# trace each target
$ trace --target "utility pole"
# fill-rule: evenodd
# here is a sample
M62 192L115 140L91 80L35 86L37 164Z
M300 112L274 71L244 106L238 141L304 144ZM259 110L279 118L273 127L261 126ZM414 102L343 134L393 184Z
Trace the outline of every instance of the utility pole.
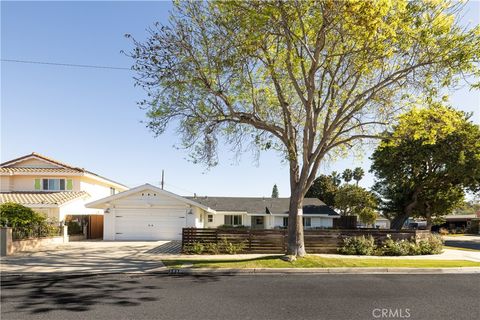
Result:
M164 171L162 168L162 173L161 186L162 191L164 188Z

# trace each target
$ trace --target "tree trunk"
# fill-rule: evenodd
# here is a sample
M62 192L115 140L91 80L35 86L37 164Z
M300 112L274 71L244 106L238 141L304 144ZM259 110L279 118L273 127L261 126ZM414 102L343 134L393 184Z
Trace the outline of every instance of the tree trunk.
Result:
M299 177L299 167L297 163L290 161L290 182L291 192L289 208L288 232L287 255L290 255L298 257L302 257L306 255L304 243L303 220L303 203L304 193Z
M303 220L303 196L297 192L291 194L290 200L288 226L288 238L287 255L291 255L299 257L305 256L306 254L304 243Z
M391 225L391 229L400 230L401 230L404 224L412 214L413 210L417 206L418 202L418 196L420 192L420 188L417 188L413 193L412 197L412 201L405 207L403 213L399 214L392 220Z
M396 215L392 221L391 220L391 224L390 228L396 230L401 230L403 226L408 219L410 215L407 213L403 212L400 214Z

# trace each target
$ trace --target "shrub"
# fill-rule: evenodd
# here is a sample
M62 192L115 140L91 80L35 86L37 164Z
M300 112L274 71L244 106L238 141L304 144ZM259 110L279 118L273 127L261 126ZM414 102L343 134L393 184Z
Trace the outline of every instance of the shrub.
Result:
M204 249L206 253L212 254L216 255L221 253L220 246L216 243L210 242L212 243L205 243L204 245Z
M241 252L245 249L245 244L244 242L236 243L229 242L226 238L223 238L219 245L221 251L230 254L237 254Z
M449 233L448 229L442 227L442 228L439 229L439 234L442 235L448 235Z
M438 254L442 252L443 244L443 240L440 235L435 235L431 234L425 239L420 240L417 245L418 246L419 254L425 255L430 254Z
M16 203L11 202L7 202L0 205L0 224L4 226L17 227L23 227L34 224L40 224L45 222L46 217L32 210L32 209Z
M343 243L342 247L338 248L338 252L342 254L349 255L372 255L375 251L376 247L374 239L372 236L362 236L358 237L350 237L343 239Z
M392 239L390 235L388 235L386 240L382 244L378 251L378 254L388 256L399 256L408 255L412 252L416 251L415 247L415 243L407 240L398 240L396 241Z
M249 228L243 225L238 225L236 226L225 224L218 226L217 229L247 229Z
M70 235L83 234L83 231L81 226L78 222L74 221L69 221L67 222L68 230L68 234Z
M194 242L192 243L186 244L184 247L184 252L188 254L201 254L205 252L205 245L199 242Z

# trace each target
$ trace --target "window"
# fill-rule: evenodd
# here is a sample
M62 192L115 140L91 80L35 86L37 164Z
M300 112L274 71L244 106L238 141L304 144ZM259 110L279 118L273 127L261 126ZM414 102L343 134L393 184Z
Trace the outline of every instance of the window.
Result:
M226 215L224 221L225 225L231 225L233 226L242 225L242 216L240 215Z
M110 188L110 195L115 195L116 191L115 188L111 187Z
M288 227L288 217L284 217L283 220L283 227Z
M304 216L303 220L303 224L304 228L307 227L311 227L311 219L310 217L306 218Z
M54 191L65 190L65 179L42 179L42 182L43 190L50 190Z
M213 215L208 215L207 218L209 220L206 220L210 223L213 222Z

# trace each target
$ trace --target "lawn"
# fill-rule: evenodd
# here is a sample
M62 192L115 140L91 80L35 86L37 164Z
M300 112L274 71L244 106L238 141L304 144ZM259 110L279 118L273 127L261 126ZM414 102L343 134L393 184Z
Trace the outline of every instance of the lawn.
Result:
M328 258L316 256L308 256L292 262L283 261L277 256L270 256L268 257L238 260L233 259L229 260L208 260L204 259L166 260L161 261L168 267L179 268L186 264L191 264L193 268L329 268L352 267L407 267L430 268L457 267L480 267L480 262L475 262L463 260L428 260L398 259L336 258Z

